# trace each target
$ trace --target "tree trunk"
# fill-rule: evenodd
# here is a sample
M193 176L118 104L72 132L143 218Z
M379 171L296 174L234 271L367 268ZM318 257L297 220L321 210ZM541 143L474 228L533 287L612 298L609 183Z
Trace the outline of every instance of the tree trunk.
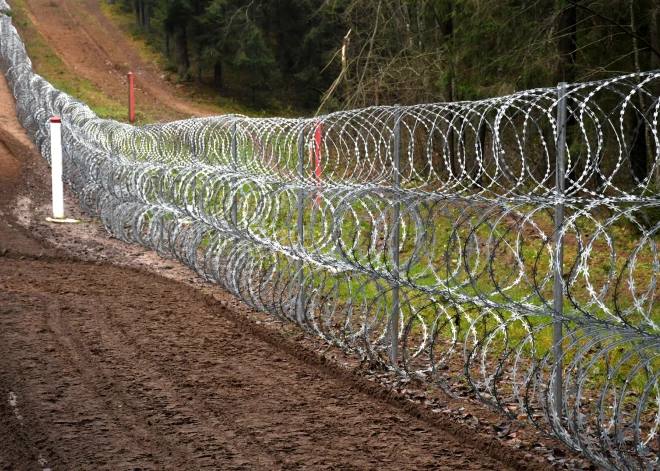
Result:
M185 27L182 31L178 32L175 36L175 43L178 65L178 73L181 78L185 78L187 76L190 65L189 58L187 38Z
M647 160L647 155L648 151L646 141L647 126L645 124L644 118L635 113L634 112L632 133L629 158L632 172L637 184L642 182L648 177Z
M170 55L169 41L170 37L169 38L169 33L166 29L163 34L163 56L167 59L169 59Z
M139 27L141 27L141 0L134 0L134 8L136 24Z
M482 167L485 167L486 145L486 135L487 127L485 121L482 121L479 125L477 136L478 144L475 148L475 157L471 171L471 176L473 181L473 185L477 188L480 188L482 184L482 175L483 171Z
M450 171L453 177L457 177L456 158L456 149L454 131L454 113L449 112L447 118L449 122L449 128L447 134L447 142L449 155ZM452 71L449 81L449 102L453 102L455 99L455 80Z
M219 90L223 88L223 69L222 60L219 56L216 60L214 67L213 85L215 89Z
M406 41L405 41L407 45L411 50L414 49L414 41L411 29L410 15L407 7L406 2L401 2L399 7L401 11L402 15L403 24L406 32Z
M556 82L575 83L577 76L577 64L576 60L577 52L577 9L574 3L566 2L559 14L558 19L558 31L559 37L557 45L557 50L559 58L556 74ZM579 179L582 172L582 164L574 157L572 160L572 167L566 169L568 178L567 185L568 189ZM576 123L575 116L569 111L567 116L566 127L566 138L569 150L570 149ZM558 3L563 3L562 0L558 0Z
M201 54L198 54L197 58L196 67L196 80L198 84L203 84L203 64L201 58Z
M448 84L448 101L452 102L456 100L455 69L455 56L453 31L454 27L453 19L454 9L454 2L449 0L449 11L446 16L444 22L444 31L445 41L449 47L450 54L449 54L451 63L450 68ZM456 160L456 151L453 127L453 112L448 115L449 127L447 134L450 168L451 174L457 177Z
M146 0L144 4L144 28L145 32L150 33L151 31L151 25L150 20L151 12L151 8L150 4L148 0Z
M566 82L570 83L575 82L577 75L576 61L577 47L577 9L575 5L567 2L563 9L560 11L558 21L558 33L560 36L558 42L558 46L559 62L557 70L557 82Z
M640 182L646 178L648 174L647 166L649 161L653 158L650 154L647 159L648 148L647 143L652 141L649 128L646 124L647 114L647 108L645 98L643 93L638 91L639 108L642 116L640 117L636 112L635 121L636 135L633 142L630 157L630 163L634 175ZM641 73L641 67L639 53L639 46L637 36L632 37L635 68L637 73ZM630 0L630 26L633 34L637 34L637 26L634 5L634 1ZM639 76L635 80L640 83Z
M653 0L651 3L651 10L650 14L651 18L650 25L651 44L656 51L660 50L658 27L658 16L660 8L660 0ZM657 55L652 52L650 65L652 70L657 70L660 66L660 61Z
M658 29L658 16L660 13L660 0L652 0L650 14L651 18L650 23L650 33L651 45L656 51L660 51L660 35ZM660 68L660 59L655 52L651 52L650 57L650 64L651 70L656 70ZM654 80L650 85L651 92L656 96L660 95L660 80ZM656 187L660 189L660 169L656 169L654 177ZM647 141L650 145L654 142L650 139ZM648 149L649 152L653 153L652 149Z
M415 2L416 11L418 42L418 47L420 51L424 51L423 35L425 31L424 6L424 2L422 1L418 2L417 0Z
M344 89L344 94L346 97L350 97L351 90L350 85L348 74L348 55L350 44L350 38L352 30L350 28L349 30L343 39L342 46L342 58L341 56L342 69L340 75L343 79L342 81Z

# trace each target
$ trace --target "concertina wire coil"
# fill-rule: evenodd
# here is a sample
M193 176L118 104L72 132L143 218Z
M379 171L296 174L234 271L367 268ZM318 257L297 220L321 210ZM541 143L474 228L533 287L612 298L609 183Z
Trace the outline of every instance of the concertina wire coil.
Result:
M655 300L659 270L657 235L660 225L660 171L658 127L660 76L658 71L565 86L566 121L558 123L559 89L534 89L482 101L380 107L338 112L310 119L256 118L233 115L136 126L99 118L92 110L35 74L4 0L0 0L0 64L15 99L18 118L45 159L50 161L50 117L61 116L65 180L77 194L85 211L98 217L112 236L175 258L256 308L403 375L433 381L454 396L469 390L506 416L527 420L607 469L656 470L660 453L660 308ZM553 300L556 267L560 272L564 309L558 313ZM565 155L565 189L556 189L558 148ZM562 355L553 354L552 325L562 321ZM401 355L391 360L392 328L396 331ZM565 218L554 228L558 205L564 207ZM556 146L561 132L566 133L565 145ZM563 240L563 255L555 241Z

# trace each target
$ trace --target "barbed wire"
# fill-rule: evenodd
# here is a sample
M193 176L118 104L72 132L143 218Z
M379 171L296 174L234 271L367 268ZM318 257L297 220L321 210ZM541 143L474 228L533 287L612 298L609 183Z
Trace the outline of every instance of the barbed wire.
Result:
M333 113L313 119L253 118L231 115L135 127L96 116L91 109L37 76L8 14L9 6L0 0L0 64L15 99L18 118L46 160L50 160L49 117L62 116L65 179L78 195L85 211L99 217L111 235L177 259L254 307L401 374L433 381L455 396L470 388L483 401L510 417L528 421L608 469L656 469L660 450L660 315L656 295L659 267L656 237L660 226L660 180L658 127L660 76L658 71L548 89L536 89L482 101L370 108Z

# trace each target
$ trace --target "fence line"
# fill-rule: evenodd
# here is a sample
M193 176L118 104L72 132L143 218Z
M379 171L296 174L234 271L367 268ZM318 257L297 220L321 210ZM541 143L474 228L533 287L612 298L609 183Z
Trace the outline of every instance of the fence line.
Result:
M0 65L15 97L18 118L46 160L50 159L48 118L62 116L65 176L86 211L99 217L110 234L180 260L256 308L299 325L303 330L404 374L436 382L452 395L470 388L482 400L514 419L513 404L536 426L608 469L653 469L658 466L660 414L660 312L656 300L659 264L656 236L660 226L660 180L658 127L660 72L633 74L608 80L526 91L482 101L371 108L335 113L313 119L254 118L232 115L135 127L97 117L87 106L58 90L36 74L8 15L0 12Z

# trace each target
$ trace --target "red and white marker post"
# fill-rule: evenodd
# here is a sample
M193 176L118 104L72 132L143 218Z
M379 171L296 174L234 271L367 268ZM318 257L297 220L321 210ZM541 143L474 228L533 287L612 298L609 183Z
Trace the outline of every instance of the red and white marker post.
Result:
M52 196L53 218L58 219L64 219L64 213L63 191L62 170L62 157L61 134L61 119L55 116L50 119L50 126L51 134L50 138L51 144L51 157L52 179Z
M50 120L51 165L52 173L52 201L53 217L46 219L51 222L66 223L78 222L77 220L65 218L64 212L63 189L63 184L62 177L63 171L61 129L61 118L57 116L53 116Z
M134 77L132 72L128 72L128 96L129 112L128 114L129 122L133 123L135 120L135 113L134 90Z
M321 186L321 180L322 172L321 161L322 139L322 129L320 121L315 120L314 137L312 144L310 147L310 166L313 170L314 179L317 186ZM312 203L313 204L320 205L322 199L320 190L316 192L315 198Z

